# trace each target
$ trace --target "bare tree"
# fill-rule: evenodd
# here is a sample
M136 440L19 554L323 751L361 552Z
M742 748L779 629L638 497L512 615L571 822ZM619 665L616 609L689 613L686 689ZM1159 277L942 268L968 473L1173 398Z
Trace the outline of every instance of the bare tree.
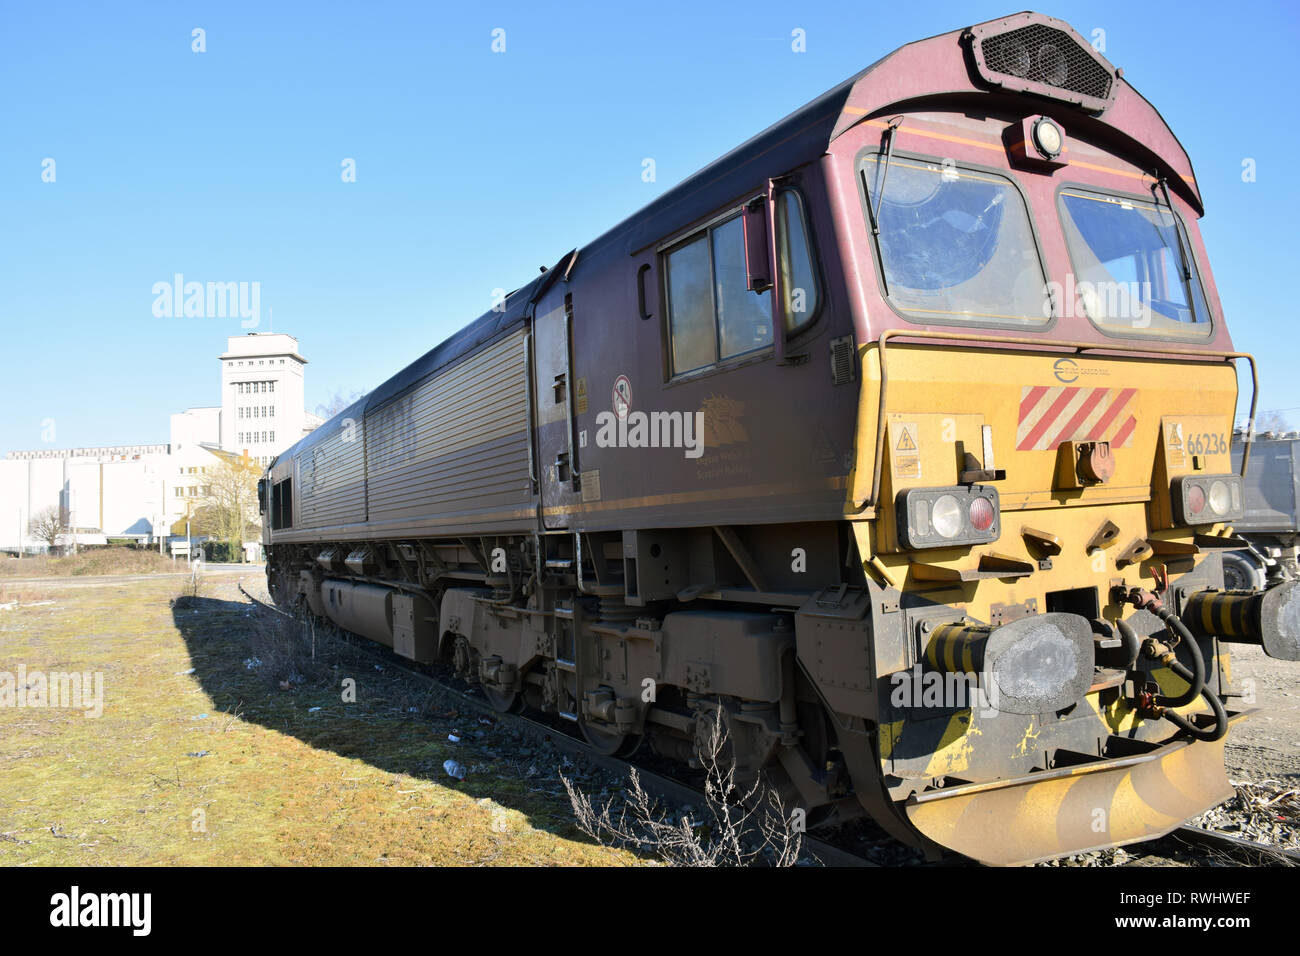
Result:
M1254 434L1261 435L1268 433L1284 433L1293 430L1286 415L1282 414L1284 410L1261 411L1254 420ZM1249 424L1249 420L1243 418L1236 426L1237 430L1245 432Z
M205 516L205 524L223 540L242 543L250 532L256 533L257 524L256 517L257 483L260 473L259 467L250 460L231 456L222 456L220 461L208 476L210 482L204 504L196 513Z
M28 525L28 532L39 540L44 541L52 551L56 549L58 538L68 533L70 530L66 515L60 507L52 505L33 515L30 519Z
M317 405L315 410L316 414L327 420L333 417L348 407L365 394L359 391L353 391L345 397L341 390L335 390L326 403Z
M1270 432L1277 433L1291 430L1287 418L1278 410L1262 412L1256 420L1256 433Z
M223 523L224 516L219 509L212 504L205 502L193 510L188 516L191 534L198 536L222 538L225 533L225 527ZM182 518L180 532L184 533L184 520Z

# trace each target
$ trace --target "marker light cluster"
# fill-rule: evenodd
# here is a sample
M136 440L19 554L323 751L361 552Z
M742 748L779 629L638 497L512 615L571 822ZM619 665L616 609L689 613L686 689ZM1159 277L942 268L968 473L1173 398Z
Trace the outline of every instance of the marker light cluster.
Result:
M907 549L918 549L989 543L1000 537L998 493L990 486L973 485L955 487L905 490L897 497L898 525L900 542Z
M1173 490L1173 500L1178 511L1178 523L1184 525L1200 525L1240 519L1244 515L1242 478L1235 475L1211 475L1207 476L1185 476L1175 479Z

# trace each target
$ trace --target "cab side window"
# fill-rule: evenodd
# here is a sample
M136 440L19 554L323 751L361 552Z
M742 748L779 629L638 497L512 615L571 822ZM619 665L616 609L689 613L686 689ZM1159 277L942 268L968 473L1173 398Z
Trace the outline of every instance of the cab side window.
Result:
M274 483L272 491L272 530L288 529L292 527L292 479L288 478L278 482Z
M770 288L757 292L747 289L743 216L738 213L714 223L667 251L664 257L673 376L702 369L773 345L773 309ZM787 332L797 331L813 319L819 299L812 249L801 199L792 189L776 197L776 223L781 285L781 311Z
M673 374L683 374L772 344L770 295L767 291L755 292L747 290L742 217L737 215L708 228L666 254Z
M778 195L776 201L778 247L780 251L781 284L786 333L798 331L810 323L817 313L820 300L809 230L800 194L792 190L786 190Z

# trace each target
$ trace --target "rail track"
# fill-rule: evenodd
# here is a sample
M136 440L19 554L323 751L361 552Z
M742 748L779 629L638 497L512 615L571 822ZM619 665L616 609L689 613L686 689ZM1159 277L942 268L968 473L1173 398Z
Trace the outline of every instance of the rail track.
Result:
M522 714L501 713L459 679L448 679L415 665L377 644L372 647L340 630L340 637L357 653L426 685L434 687L483 716L552 745L567 756L578 757L610 774L621 775L634 766L646 791L653 796L679 805L699 805L705 800L703 791L690 783L663 773L639 760L614 758L600 753L565 728ZM1224 861L1247 866L1300 866L1300 851L1260 843L1184 824L1162 837L1124 847L1127 866L1178 865L1224 865ZM841 867L879 867L897 863L900 844L868 821L855 821L837 828L842 832L835 843L805 834L802 843L809 858L823 865ZM264 610L293 620L293 615L252 593L241 578L237 588L249 600ZM952 854L939 861L915 864L932 866L978 865ZM856 851L843 844L857 843ZM871 859L882 854L891 860Z

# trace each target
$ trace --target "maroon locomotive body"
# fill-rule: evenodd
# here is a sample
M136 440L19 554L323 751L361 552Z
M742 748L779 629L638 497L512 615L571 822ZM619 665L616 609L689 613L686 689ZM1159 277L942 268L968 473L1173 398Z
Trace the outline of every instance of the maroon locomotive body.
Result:
M502 709L536 708L575 722L598 750L625 754L641 745L689 761L711 721L723 716L742 778L762 775L815 823L869 814L901 839L994 862L1017 862L1156 836L1227 796L1221 742L1233 718L1226 645L1253 641L1278 657L1300 657L1300 593L1224 592L1219 553L1233 546L1240 484L1227 457L1240 356L1233 352L1196 222L1202 204L1188 156L1154 108L1066 23L1022 14L906 45L737 148L554 266L276 458L262 484L271 593L420 660L447 659ZM901 693L929 674L976 693L974 700Z

